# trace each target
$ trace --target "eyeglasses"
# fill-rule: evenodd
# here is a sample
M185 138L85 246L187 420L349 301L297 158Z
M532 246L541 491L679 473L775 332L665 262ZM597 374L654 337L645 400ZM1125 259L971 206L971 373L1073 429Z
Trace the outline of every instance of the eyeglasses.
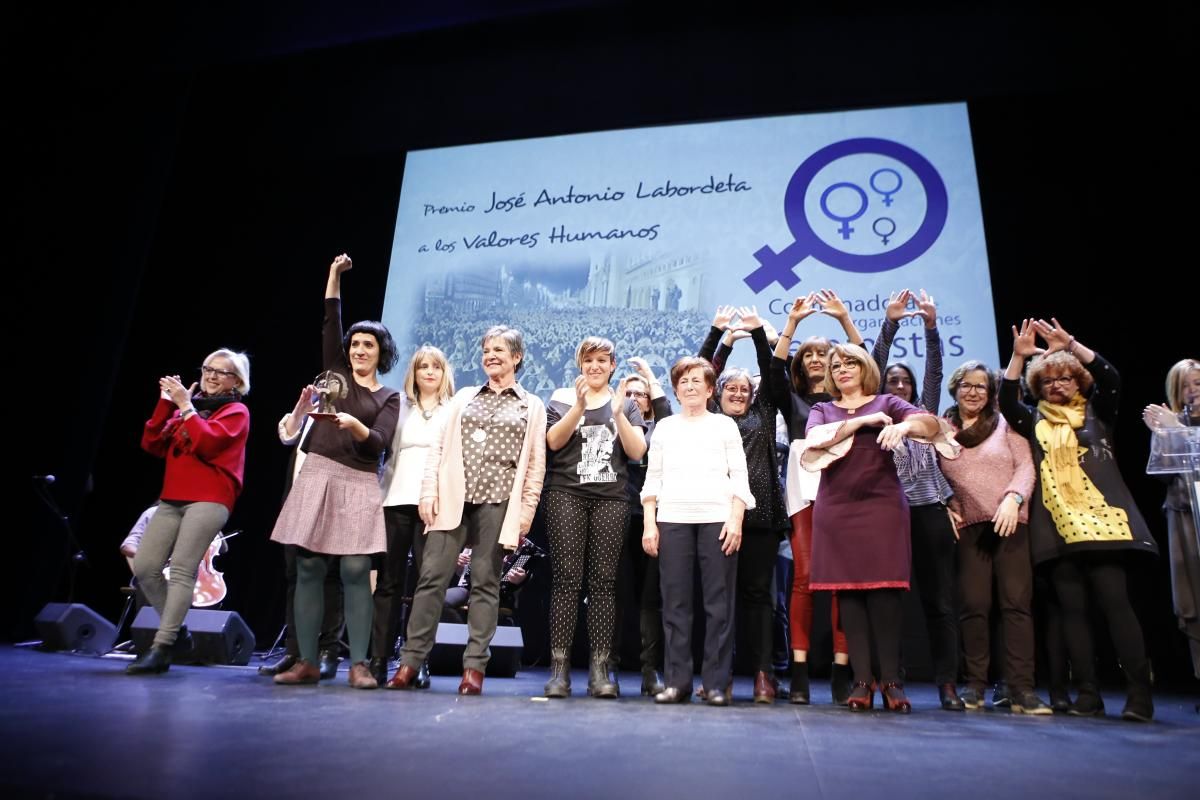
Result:
M1040 385L1044 388L1049 388L1055 385L1059 385L1066 386L1075 381L1075 377L1068 375L1063 376L1053 377L1045 377L1040 380Z
M749 395L752 391L747 387L730 384L723 388L723 393L739 395L744 394Z
M958 385L957 392L964 394L978 393L983 394L987 394L988 386L985 384L976 384L963 382Z
M649 396L646 392L634 390L627 390L625 394L626 398L645 398Z
M204 364L200 369L203 376L207 376L215 373L219 378L238 378L237 373L231 371L215 368Z
M851 359L844 360L846 361L835 363L831 363L829 367L831 372L850 371L861 367L861 363L857 360Z

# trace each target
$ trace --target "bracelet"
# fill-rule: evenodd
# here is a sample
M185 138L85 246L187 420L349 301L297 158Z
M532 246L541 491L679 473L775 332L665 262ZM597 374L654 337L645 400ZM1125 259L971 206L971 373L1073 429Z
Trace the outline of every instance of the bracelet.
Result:
M197 413L194 407L189 407L181 412L181 421L186 421L189 415Z
M786 332L782 332L778 334L780 339L786 337L790 339L794 335Z
M1068 344L1066 348L1066 351L1074 356L1075 337L1071 336Z

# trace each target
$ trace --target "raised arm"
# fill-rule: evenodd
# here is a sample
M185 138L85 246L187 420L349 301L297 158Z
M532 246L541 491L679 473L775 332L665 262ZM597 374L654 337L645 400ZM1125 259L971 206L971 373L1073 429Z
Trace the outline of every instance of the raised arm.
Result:
M330 265L325 294L325 316L323 325L322 350L324 370L344 370L349 366L346 354L343 348L343 334L340 296L341 274L352 268L352 261L345 253L336 257Z
M1033 411L1020 400L1020 380L1027 359L1044 351L1036 345L1036 331L1033 320L1024 318L1020 327L1012 326L1014 340L1013 351L999 390L999 405L1001 412L1010 426L1027 440L1033 437Z
M710 330L698 353L698 357L714 363L717 347L722 334L729 326L736 312L735 307L728 305L717 307Z
M755 396L755 404L773 410L781 410L790 415L791 405L791 393L786 374L782 374L782 379L772 374L778 371L773 364L773 357L764 322L759 315L755 306L741 308L739 314L743 328L749 331L755 346L760 378L759 390Z
M834 318L840 323L849 342L861 346L865 341L854 323L846 306L834 291L828 289L824 289L817 293L822 307L822 312Z
M325 299L340 299L341 274L351 269L353 265L352 261L346 252L335 257L330 266L325 295Z
M313 410L311 401L314 389L311 384L302 389L297 402L292 411L281 419L278 428L278 433L281 443L285 445L295 445L300 439L308 411Z
M901 320L912 315L907 310L907 305L913 297L909 289L903 289L897 292L890 293L888 302L885 308L885 318L872 350L872 356L881 374L885 373L892 344Z
M940 410L941 385L943 376L942 351L939 333L937 327L937 311L934 299L922 289L917 299L918 315L924 318L926 342L926 359L922 391L918 401L919 406L936 415Z
M647 386L656 422L672 415L673 411L661 384L655 376L648 363L643 357L633 357L629 359Z
M790 351L791 344L794 340L795 332L800 321L818 312L816 305L816 293L811 293L804 297L797 297L790 308L788 314L787 321L777 340L774 351L775 357L786 362Z
M1034 322L1037 333L1047 342L1047 353L1064 350L1074 355L1093 377L1094 385L1089 400L1097 416L1109 425L1114 424L1117 416L1121 383L1119 375L1115 368L1093 350L1085 346L1068 333L1054 317L1050 321L1038 320Z
M629 459L640 460L645 453L647 448L644 423L636 403L625 397L627 378L622 378L612 400L612 416L615 423L622 448Z
M561 450L569 442L585 412L587 387L586 379L582 374L576 377L573 390L561 389L554 393L551 399L570 406L565 413L561 413L553 406L547 410L547 427L545 438L547 446L553 451Z

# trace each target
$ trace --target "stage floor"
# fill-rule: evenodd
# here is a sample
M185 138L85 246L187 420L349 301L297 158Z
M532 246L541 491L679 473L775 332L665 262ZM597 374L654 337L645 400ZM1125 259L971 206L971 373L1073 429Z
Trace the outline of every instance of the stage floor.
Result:
M1016 797L1195 798L1200 780L1200 720L1191 697L1158 695L1155 723L1143 725L1107 718L1028 717L1001 712L949 713L936 709L936 690L928 684L908 687L916 710L908 718L879 711L858 715L828 704L828 683L814 682L814 706L754 706L748 679L737 680L733 708L711 708L701 704L661 707L637 695L638 675L623 674L623 687L636 693L612 702L584 697L586 673L574 672L575 697L549 703L540 698L546 670L528 670L515 679L486 679L484 697L457 697L457 678L434 677L431 691L355 691L347 687L345 663L336 682L315 687L278 688L251 667L175 667L162 676L132 677L122 673L126 662L0 646L0 734L3 738L3 797L109 798L338 797L474 798L725 798L956 798L1012 800ZM1106 692L1110 716L1119 712L1124 697Z

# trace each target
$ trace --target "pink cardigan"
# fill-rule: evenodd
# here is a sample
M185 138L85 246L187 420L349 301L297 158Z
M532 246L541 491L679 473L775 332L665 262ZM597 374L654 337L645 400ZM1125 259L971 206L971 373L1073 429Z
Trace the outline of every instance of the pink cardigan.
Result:
M482 387L476 386L459 390L452 399L444 420L442 433L431 447L426 460L421 492L421 499L437 498L439 507L435 522L425 531L451 531L461 524L465 495L465 470L462 451L461 416L466 407L478 394ZM528 410L528 423L517 466L517 472L502 525L499 543L507 549L516 549L522 536L530 529L541 493L545 467L546 410L541 400L518 385L513 387Z
M953 460L943 458L938 461L942 471L954 490L954 494L949 501L950 508L962 517L964 526L991 521L1004 496L1010 492L1019 493L1025 500L1019 510L1019 523L1028 524L1030 503L1035 482L1035 469L1029 442L1010 428L1004 418L1000 415L995 431L985 440L974 448L963 447L958 458Z

